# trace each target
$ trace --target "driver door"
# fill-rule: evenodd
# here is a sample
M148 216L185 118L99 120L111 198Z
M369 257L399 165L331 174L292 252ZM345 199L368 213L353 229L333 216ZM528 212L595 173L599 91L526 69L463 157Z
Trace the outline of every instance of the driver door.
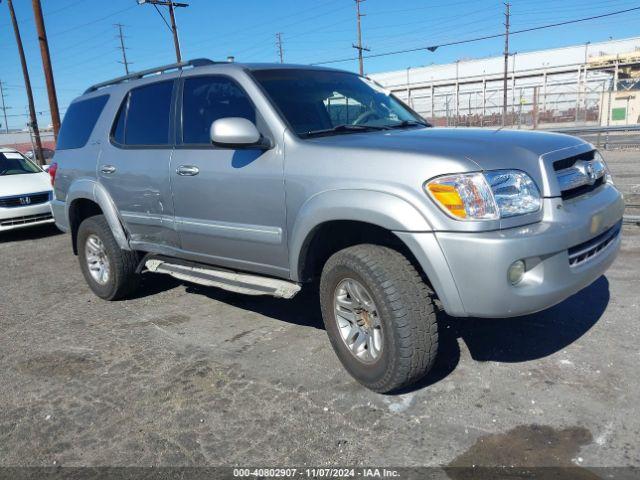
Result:
M179 90L179 128L176 148L171 159L171 175L176 227L180 236L181 248L185 256L209 264L288 278L288 264L282 150L278 146L266 151L256 148L232 149L213 146L210 139L210 127L215 120L230 117L242 117L254 123L262 135L279 142L270 132L248 95L236 80L224 75L184 75Z

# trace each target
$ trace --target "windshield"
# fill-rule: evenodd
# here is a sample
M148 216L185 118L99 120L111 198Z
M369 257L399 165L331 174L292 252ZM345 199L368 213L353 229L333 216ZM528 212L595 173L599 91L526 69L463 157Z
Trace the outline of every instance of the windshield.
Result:
M274 69L252 71L254 77L267 93L285 118L295 133L304 137L319 134L340 134L392 128L409 128L417 126L429 126L424 120L388 92L371 81L348 72L301 69Z
M25 174L38 173L42 171L39 167L27 159L19 153L15 152L0 152L0 176Z

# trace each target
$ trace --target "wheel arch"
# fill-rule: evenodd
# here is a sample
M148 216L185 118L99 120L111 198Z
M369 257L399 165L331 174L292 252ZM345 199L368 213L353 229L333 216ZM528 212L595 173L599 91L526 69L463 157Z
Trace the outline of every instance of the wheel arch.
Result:
M390 194L366 191L344 191L339 194L327 195L323 198L314 197L301 209L290 237L290 261L292 279L301 282L313 280L328 257L337 250L359 243L369 243L391 247L405 255L435 293L446 312L459 316L466 316L454 279L430 225L420 212L405 200ZM333 235L327 232L347 226L347 234ZM326 239L338 237L340 241L329 244Z
M72 237L72 245L74 254L77 254L77 233L80 223L87 217L100 214L104 215L111 230L120 248L124 250L131 250L128 240L128 236L122 223L119 217L114 203L107 191L96 181L87 179L83 179L74 183L69 190L66 201L67 205L67 217Z
M305 281L309 273L310 257L318 247L317 242L322 242L327 238L342 237L345 241L334 242L338 246L350 246L349 240L366 239L369 243L394 244L399 247L403 244L392 232L397 231L431 231L431 226L420 212L407 201L389 193L366 190L334 190L321 193L310 198L299 211L289 237L291 273L295 281Z

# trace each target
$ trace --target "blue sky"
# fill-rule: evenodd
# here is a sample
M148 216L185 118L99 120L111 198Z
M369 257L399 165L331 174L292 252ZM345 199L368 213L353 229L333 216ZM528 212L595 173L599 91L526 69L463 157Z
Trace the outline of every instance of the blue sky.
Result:
M277 61L275 33L283 32L285 62L305 64L355 56L352 45L356 37L354 0L190 0L190 7L177 10L177 18L184 58L206 57L219 60L235 54L237 61ZM137 5L135 0L42 0L60 106L63 113L69 102L91 84L124 74L114 23L124 23L129 57L133 71L175 61L171 34L154 8L149 5ZM504 6L502 0L366 0L362 5L364 42L374 53L425 46L502 32ZM525 51L635 36L640 36L640 10L626 14L512 37L512 51ZM525 28L640 6L640 0L512 0L512 29ZM5 0L0 5L0 78L6 85L5 93L11 127L23 127L26 121L26 99L16 46ZM501 54L504 40L498 39L439 49L434 53L425 51L366 60L364 69L370 73ZM30 70L39 122L43 127L49 123L48 104L30 0L14 0ZM357 62L351 61L332 66L352 70L357 70Z

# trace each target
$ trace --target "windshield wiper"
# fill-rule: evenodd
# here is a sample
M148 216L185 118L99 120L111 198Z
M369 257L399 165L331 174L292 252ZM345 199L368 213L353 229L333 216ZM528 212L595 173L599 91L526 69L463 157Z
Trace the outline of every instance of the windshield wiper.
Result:
M303 133L304 136L309 137L316 136L329 135L333 133L345 133L358 132L375 131L386 130L390 127L386 126L363 125L345 124L341 124L331 128L310 131Z
M395 129L398 128L403 128L415 126L419 126L430 127L431 125L425 122L414 120L405 120L398 123L396 124L386 125L387 128Z

